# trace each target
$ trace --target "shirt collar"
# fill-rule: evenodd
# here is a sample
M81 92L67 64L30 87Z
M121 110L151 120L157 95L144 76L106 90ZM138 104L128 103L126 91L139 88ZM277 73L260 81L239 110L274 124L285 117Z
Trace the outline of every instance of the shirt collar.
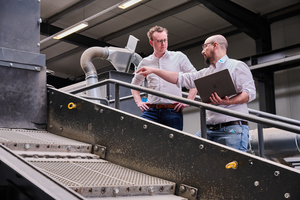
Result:
M162 57L160 58L167 56L165 55L169 55L169 51L167 49L166 51ZM158 58L154 55L154 51L152 55L154 57L152 58L160 59Z
M229 59L227 55L223 56L216 64L216 67L218 67L223 64Z

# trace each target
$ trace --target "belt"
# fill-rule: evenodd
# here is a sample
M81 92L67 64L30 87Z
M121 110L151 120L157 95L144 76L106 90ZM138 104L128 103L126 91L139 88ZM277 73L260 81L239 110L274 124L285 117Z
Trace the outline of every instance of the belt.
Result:
M147 106L151 108L160 109L165 109L169 108L170 109L174 109L176 105L177 104L148 104Z
M232 121L224 123L222 123L214 125L206 125L208 129L213 131L218 130L224 127L234 125L240 125L240 124L244 125L248 125L248 122L239 120L235 121Z

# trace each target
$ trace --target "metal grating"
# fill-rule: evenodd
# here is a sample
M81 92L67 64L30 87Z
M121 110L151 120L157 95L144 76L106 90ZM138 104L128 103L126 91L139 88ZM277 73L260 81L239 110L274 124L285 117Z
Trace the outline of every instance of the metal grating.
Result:
M77 141L76 140L70 139L44 131L27 130L21 129L6 129L0 128L0 143L12 150L40 151L48 151L71 152L76 152L87 153L91 152L92 145Z
M28 159L29 162L54 179L60 182L64 185L73 189L77 192L86 197L128 196L147 195L174 194L175 187L175 183L151 176L116 165L112 163L102 160L83 161L77 160L57 160L53 159L48 161L46 160L40 160Z

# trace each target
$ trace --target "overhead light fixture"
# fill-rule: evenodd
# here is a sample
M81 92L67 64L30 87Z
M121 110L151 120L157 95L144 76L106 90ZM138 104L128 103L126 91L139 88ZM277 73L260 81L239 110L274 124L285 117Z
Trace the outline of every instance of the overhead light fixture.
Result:
M125 9L143 0L130 0L128 1L123 4L119 6L118 7L122 9Z
M87 22L98 17L99 16L104 14L118 7L125 9L126 8L133 5L134 4L139 2L143 0L124 0L102 11L79 22L74 25L67 28L58 33L52 35L40 41L40 44L52 39L59 39L64 37L81 29L75 29L75 27L78 25L85 24L87 25L82 25L83 27L81 28L83 28L89 25L88 24ZM60 36L60 34L62 34L64 33L64 36ZM67 34L64 32L68 32L68 34ZM73 30L74 27L75 30ZM71 31L72 30L72 33Z
M68 29L64 30L60 33L54 36L53 39L60 39L75 32L77 32L77 31L82 29L88 26L88 23L87 22L83 22L81 23L73 26Z

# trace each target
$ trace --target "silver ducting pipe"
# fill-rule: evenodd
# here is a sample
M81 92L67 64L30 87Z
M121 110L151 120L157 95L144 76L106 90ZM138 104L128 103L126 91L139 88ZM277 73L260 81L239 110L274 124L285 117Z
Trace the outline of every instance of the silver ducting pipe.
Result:
M83 70L85 72L87 85L90 85L98 82L98 78L96 69L92 63L92 59L96 58L105 59L111 62L111 63L117 71L128 72L130 68L131 62L136 68L142 59L140 55L134 53L138 39L131 35L130 34L127 44L126 48L110 47L92 47L84 51L81 57L80 63ZM101 98L101 92L100 88L95 88L87 91L87 95L91 97Z
M142 58L139 54L135 53L134 54L131 62L135 67L135 72L139 64L142 60ZM128 70L127 71L128 73Z
M287 131L275 128L265 128L264 130L263 128L264 148L264 153L266 157L276 161L287 157L299 156L300 154L300 146L299 148L300 140L300 136L297 134ZM249 144L252 150L258 155L258 133L257 129L254 129L256 130L250 131L250 137Z
M109 54L109 52L108 48L104 47L92 47L86 50L85 50L81 57L80 62L82 68L85 73L87 85L90 85L98 82L98 78L96 69L93 64L92 61L92 59L97 58L99 58L103 60L108 58ZM87 91L87 95L93 97L101 97L101 93L100 88L95 88Z

